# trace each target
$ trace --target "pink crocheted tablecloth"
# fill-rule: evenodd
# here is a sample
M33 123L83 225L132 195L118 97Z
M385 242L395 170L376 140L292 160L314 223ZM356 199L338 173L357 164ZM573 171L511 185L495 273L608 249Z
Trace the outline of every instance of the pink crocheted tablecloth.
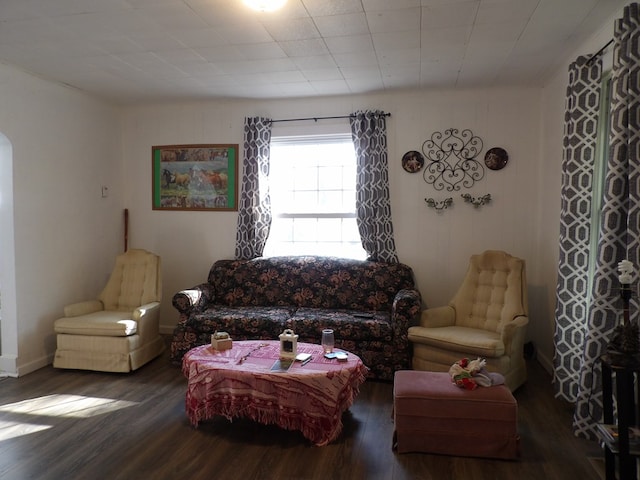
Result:
M298 343L297 353L312 353L312 360L304 365L297 361L285 372L275 372L270 370L279 356L280 341L234 341L232 350L217 351L207 345L192 349L183 358L182 371L188 379L188 387L186 395L186 413L195 427L201 421L220 415L230 420L236 417L245 417L264 424L274 424L289 430L300 430L305 437L318 446L326 445L338 437L342 429L342 413L352 405L366 376L367 368L358 356L348 352L348 360L344 362L324 358L322 347L316 344Z

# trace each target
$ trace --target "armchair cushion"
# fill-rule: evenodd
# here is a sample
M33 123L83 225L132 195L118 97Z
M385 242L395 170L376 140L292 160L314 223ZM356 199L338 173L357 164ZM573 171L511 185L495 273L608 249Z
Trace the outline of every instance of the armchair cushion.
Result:
M85 315L67 318L63 317L55 322L55 332L61 334L102 336L128 336L137 333L137 322L132 319L132 312L101 311Z
M482 357L498 357L505 354L505 346L501 339L499 334L489 331L465 327L453 326L436 328L410 327L410 339L414 342L456 351L464 351L471 355L476 355Z

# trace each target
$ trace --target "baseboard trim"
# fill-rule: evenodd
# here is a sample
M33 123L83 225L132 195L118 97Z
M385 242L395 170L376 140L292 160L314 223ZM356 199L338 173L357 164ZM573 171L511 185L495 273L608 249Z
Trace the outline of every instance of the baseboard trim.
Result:
M172 335L175 327L175 325L171 326L172 325L161 325L160 324L159 329L160 334L167 335Z
M5 376L16 377L18 376L17 361L17 355L0 355L0 376Z
M26 375L49 365L53 363L53 354L40 358L28 363L24 365L20 365L17 369L17 376L21 376Z
M539 352L537 352L537 358L536 358L538 362L548 373L552 375L554 370L553 366L553 362L547 357Z

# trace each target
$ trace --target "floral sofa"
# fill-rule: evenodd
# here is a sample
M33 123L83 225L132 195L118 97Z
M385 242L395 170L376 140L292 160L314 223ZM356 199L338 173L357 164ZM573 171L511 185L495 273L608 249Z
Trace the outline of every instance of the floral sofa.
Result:
M299 337L298 342L320 343L322 330L328 328L334 329L336 347L350 351L359 356L369 369L369 378L391 381L396 370L410 368L410 346L407 335L408 329L421 312L421 296L415 288L412 269L404 264L354 260L317 256L287 256L247 260L218 260L211 268L206 282L175 294L172 303L179 313L179 321L174 331L171 346L171 359L178 364L188 350L210 342L212 333L219 331L228 332L233 340L258 339L276 340L285 329L292 329Z

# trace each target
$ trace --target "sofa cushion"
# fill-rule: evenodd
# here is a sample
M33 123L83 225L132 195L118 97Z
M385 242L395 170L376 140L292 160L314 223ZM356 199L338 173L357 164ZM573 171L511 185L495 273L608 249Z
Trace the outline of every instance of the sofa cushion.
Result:
M453 326L434 328L426 328L417 326L409 327L408 334L409 340L414 343L428 345L454 351L462 351L479 356L495 358L504 355L505 351L505 346L499 334L494 332L472 328Z
M297 310L288 323L288 327L303 338L315 338L319 343L323 329L333 329L336 339L342 338L352 340L371 340L375 339L392 341L393 333L389 312L368 312L349 310L332 310L302 307Z
M292 316L293 309L280 307L231 307L220 305L214 305L201 313L191 316L187 322L187 326L195 328L199 331L213 333L217 331L224 331L230 334L232 339L272 338L276 340L286 327L284 322Z

